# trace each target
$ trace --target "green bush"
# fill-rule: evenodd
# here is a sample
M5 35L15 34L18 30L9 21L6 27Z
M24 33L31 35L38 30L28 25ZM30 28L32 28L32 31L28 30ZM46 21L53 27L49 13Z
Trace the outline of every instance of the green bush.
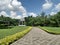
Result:
M0 24L0 29L8 28L8 25L4 24Z
M0 40L0 45L8 45L13 42L17 40L22 37L31 30L32 27L29 27L29 28L23 31L10 36L8 36Z

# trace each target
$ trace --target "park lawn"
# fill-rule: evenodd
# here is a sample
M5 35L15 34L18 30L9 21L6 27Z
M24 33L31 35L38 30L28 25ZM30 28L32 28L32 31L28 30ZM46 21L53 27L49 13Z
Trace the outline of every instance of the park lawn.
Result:
M55 34L60 34L60 27L39 27L42 29L50 33Z
M11 29L0 29L0 39L1 39L7 36L12 35L19 32L23 31L28 28L30 27L26 26L14 26L16 27L12 27Z

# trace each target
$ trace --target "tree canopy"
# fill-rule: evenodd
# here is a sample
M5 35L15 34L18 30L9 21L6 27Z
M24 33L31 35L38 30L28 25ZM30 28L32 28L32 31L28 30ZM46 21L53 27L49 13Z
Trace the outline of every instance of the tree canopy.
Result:
M43 11L41 14L36 17L29 16L25 18L26 24L26 25L31 26L48 26L59 27L60 25L60 12L58 12L58 13L54 15L50 15L49 13L49 15L45 15L45 13Z

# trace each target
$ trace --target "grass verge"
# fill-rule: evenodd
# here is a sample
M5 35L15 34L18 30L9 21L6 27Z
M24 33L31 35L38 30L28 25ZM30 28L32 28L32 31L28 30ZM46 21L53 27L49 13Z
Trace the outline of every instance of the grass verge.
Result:
M38 27L41 29L51 34L60 34L60 27Z
M28 28L30 27L28 26L15 26L10 28L4 29L0 29L0 39L5 38L7 36L12 35L19 32L23 31Z
M13 42L19 39L29 32L30 31L32 27L29 27L29 28L25 30L12 35L6 37L0 40L0 45L9 45Z

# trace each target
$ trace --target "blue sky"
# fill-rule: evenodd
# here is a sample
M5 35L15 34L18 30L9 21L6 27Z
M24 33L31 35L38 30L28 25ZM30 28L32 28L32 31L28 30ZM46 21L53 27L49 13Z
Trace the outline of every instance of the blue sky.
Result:
M25 7L28 12L33 12L38 14L42 12L40 11L43 11L47 13L47 14L51 12L52 10L53 8L54 10L54 6L58 4L59 2L60 4L60 0L50 0L51 2L52 4L53 2L53 6L49 9L47 10L43 10L42 5L47 2L44 0L19 0L17 1L21 1L23 6ZM55 9L54 12L56 12ZM46 0L48 1L50 1L48 0Z
M60 12L60 0L0 0L0 17L2 15L12 17L10 18L15 18L19 19L23 17L21 16L25 17L29 15L33 15L31 16L36 17L38 13L39 15L42 11L46 13L47 14L53 15L57 13L59 10Z
M42 8L42 6L41 8L42 4L46 1L42 0L19 0L21 1L23 6L25 7L28 12L40 13Z

